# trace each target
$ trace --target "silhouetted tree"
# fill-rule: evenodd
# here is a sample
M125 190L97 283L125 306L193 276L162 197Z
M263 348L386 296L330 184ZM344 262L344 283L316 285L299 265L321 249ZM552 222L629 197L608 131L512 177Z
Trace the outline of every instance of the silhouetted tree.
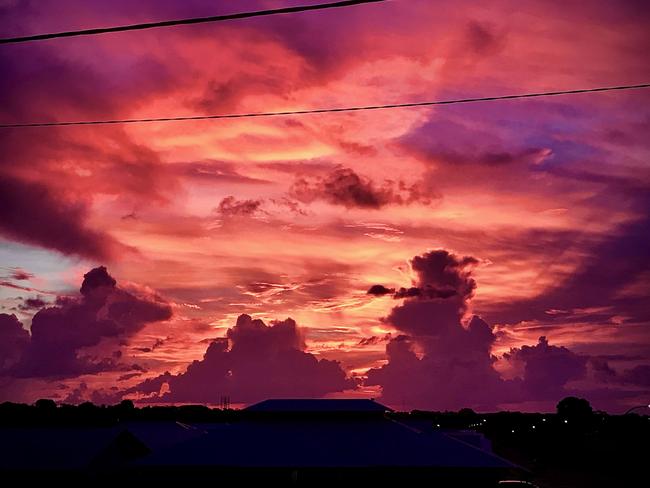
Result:
M557 404L557 414L564 418L583 419L587 419L591 417L593 413L593 410L590 404L586 399L571 396L563 399Z
M45 410L49 410L56 409L57 406L55 401L50 399L38 399L33 405L39 409Z
M118 405L121 410L131 411L135 409L134 403L130 400L122 400Z
M476 416L476 412L470 408L462 408L462 409L458 411L458 414L462 416L471 417Z

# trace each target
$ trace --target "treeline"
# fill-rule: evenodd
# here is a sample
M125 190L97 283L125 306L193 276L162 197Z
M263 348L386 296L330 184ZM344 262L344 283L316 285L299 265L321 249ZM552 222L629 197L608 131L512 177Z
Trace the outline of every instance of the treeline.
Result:
M85 402L77 405L65 404L59 404L49 399L41 399L32 404L26 404L7 402L0 404L0 425L20 427L25 426L93 426L102 427L113 426L123 422L146 421L171 421L189 423L206 423L231 421L238 415L239 411L233 410L222 410L200 405L168 406L152 406L136 407L132 401L125 400L115 405L96 405L90 402Z
M409 412L370 412L348 413L343 412L323 413L306 413L256 412L244 410L211 408L205 405L159 406L137 406L130 400L125 400L115 405L97 405L87 402L76 405L58 403L49 399L41 399L32 404L5 402L0 404L0 425L8 426L61 424L66 425L114 425L121 422L146 421L174 421L188 423L232 422L239 419L264 418L285 420L316 417L338 419L350 418L359 419L387 416L395 420L406 421L437 429L466 429L479 431L489 436L508 432L512 438L549 432L593 432L611 429L616 431L634 428L644 431L650 424L649 417L635 414L621 415L610 415L604 412L594 412L586 400L568 397L558 403L556 413L527 413L507 411L494 413L477 413L467 408L456 411L437 412L416 410Z
M408 417L422 416L443 425L458 428L469 428L481 433L491 441L494 452L524 467L534 475L533 480L540 486L595 487L636 486L636 481L646 476L645 469L650 438L650 417L633 413L622 415L610 415L604 412L593 411L586 400L569 397L558 403L556 414L543 414L512 412L502 412L484 415L467 410L452 414L434 414L426 412L411 412Z

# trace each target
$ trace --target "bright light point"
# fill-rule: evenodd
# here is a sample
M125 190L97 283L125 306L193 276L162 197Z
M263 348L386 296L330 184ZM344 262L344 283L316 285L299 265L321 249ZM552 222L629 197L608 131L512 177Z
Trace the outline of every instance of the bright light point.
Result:
M537 427L534 425L531 427L534 429Z
M544 418L541 420L544 422L547 420Z
M565 425L567 422L568 424L568 420L564 420Z
M514 429L510 432L515 433L515 430Z

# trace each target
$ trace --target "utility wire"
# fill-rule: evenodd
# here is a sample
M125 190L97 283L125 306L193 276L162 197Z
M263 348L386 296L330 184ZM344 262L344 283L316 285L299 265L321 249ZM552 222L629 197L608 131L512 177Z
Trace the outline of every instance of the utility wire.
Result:
M100 28L44 34L0 39L0 44L20 43L58 38L94 35L100 34L157 28L181 25L187 25L232 20L281 14L285 14L352 6L368 3L382 2L387 0L347 0L327 3L297 6L281 8L204 17L182 19Z
M221 119L233 119L314 114L344 112L351 112L390 109L419 107L483 102L541 97L624 90L650 88L650 82L645 84L629 85L543 92L485 97L405 103L346 107L297 110L288 111L203 115L148 118L80 121L44 122L22 123L11 124L11 123L0 124L0 128L16 128L39 127L66 126L97 125L142 123L186 121Z

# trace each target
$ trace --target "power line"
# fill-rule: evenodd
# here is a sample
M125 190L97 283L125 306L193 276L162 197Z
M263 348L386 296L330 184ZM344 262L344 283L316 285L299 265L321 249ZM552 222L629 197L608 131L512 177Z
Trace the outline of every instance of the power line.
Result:
M484 97L404 103L377 105L297 110L288 111L203 115L149 118L82 121L44 122L9 124L0 124L0 128L15 128L94 125L124 124L139 123L164 122L222 119L233 119L263 117L284 116L344 112L350 112L389 109L420 107L506 100L599 92L650 88L650 83L642 84L555 91Z
M387 0L347 0L327 3L297 6L281 8L204 17L182 19L118 26L53 33L0 39L0 44L19 43L67 37L83 36L119 32L184 25L188 25L248 18L301 12L353 6L368 3L382 2Z

